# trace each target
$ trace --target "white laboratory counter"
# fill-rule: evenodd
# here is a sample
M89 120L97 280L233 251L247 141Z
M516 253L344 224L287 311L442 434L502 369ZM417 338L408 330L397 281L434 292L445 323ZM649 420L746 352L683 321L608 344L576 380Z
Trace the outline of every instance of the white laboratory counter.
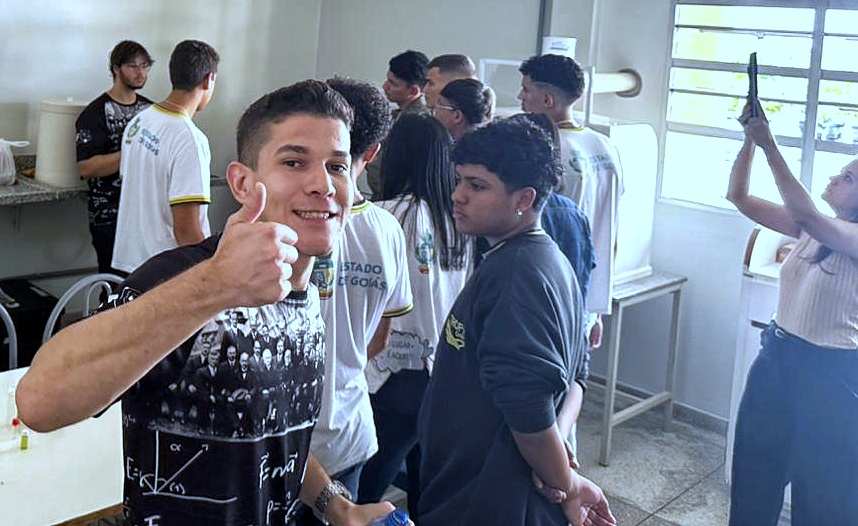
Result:
M121 413L119 404L114 404L105 414L53 432L44 434L30 431L28 450L3 447L0 453L0 524L40 526L65 522L121 503L123 469L122 462ZM9 386L16 384L26 369L22 368L0 373L0 393L4 398L0 416L5 416L6 394ZM5 418L1 425L9 425Z

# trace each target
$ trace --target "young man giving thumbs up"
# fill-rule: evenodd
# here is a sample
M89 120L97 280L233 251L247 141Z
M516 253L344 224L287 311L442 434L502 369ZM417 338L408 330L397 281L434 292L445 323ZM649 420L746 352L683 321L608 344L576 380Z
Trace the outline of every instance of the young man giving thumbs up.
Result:
M133 525L250 524L290 524L300 499L331 524L361 525L394 509L389 503L357 506L347 501L309 453L310 436L319 410L324 368L323 330L317 290L308 283L315 256L329 253L348 214L353 192L350 180L349 134L353 111L338 93L317 81L306 81L267 94L248 108L239 123L237 133L238 159L226 171L230 188L242 208L228 219L224 232L196 245L181 247L155 256L129 276L103 312L62 330L42 347L18 387L17 400L22 421L37 431L50 431L99 414L115 401L122 400L124 451L125 514ZM245 364L257 346L269 358L280 340L290 352L290 362L267 363L265 369L218 367L226 352L224 326L232 319L255 320L259 342L252 337L239 338L237 354Z

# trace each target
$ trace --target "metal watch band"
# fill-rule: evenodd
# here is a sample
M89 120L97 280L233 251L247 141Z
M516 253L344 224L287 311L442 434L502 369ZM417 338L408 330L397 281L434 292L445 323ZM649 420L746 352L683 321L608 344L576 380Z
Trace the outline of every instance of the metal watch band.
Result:
M348 488L338 480L332 480L320 493L314 502L313 509L316 518L325 524L330 524L324 516L332 499L337 495L340 495L351 502L353 498Z

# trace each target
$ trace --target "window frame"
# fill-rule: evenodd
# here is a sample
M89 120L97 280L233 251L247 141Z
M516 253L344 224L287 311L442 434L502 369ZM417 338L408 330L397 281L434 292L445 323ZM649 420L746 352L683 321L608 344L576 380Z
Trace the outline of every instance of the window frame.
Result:
M828 10L835 9L858 11L853 0L671 0L671 22L668 49L669 55L665 72L667 79L663 102L663 124L659 131L659 144L662 172L659 178L658 199L716 210L736 210L731 205L719 206L698 199L664 196L663 191L665 177L667 136L671 132L690 134L698 136L737 140L737 150L744 136L741 131L669 121L670 99L673 92L704 95L734 95L727 93L702 92L685 89L673 89L670 81L673 68L689 68L701 70L745 73L746 65L677 58L673 56L677 29L684 28L713 30L734 33L754 32L776 35L795 35L808 36L812 39L810 61L807 68L771 66L759 66L760 75L780 75L807 79L807 97L804 103L806 123L817 123L820 104L826 104L819 98L821 81L841 81L858 83L858 67L855 72L822 69L823 41L825 37L854 37L858 34L825 33L825 15ZM693 5L733 7L805 8L814 10L814 23L811 31L779 30L754 31L743 28L719 27L676 24L677 7L683 5ZM816 126L805 126L800 138L775 135L779 145L801 149L800 173L796 174L806 188L812 189L815 151L853 155L858 154L858 145L816 139ZM858 110L858 100L854 103L836 103L838 107ZM768 101L791 103L796 102L762 96ZM818 174L826 178L831 174Z

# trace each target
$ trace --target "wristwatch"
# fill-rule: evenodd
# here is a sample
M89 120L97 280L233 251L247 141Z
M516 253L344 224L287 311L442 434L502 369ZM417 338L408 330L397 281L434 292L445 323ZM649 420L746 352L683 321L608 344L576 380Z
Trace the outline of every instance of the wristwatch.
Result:
M338 480L332 480L320 493L315 500L313 507L314 516L325 525L330 524L324 516L332 500L336 495L340 495L351 502L353 498L348 488Z

